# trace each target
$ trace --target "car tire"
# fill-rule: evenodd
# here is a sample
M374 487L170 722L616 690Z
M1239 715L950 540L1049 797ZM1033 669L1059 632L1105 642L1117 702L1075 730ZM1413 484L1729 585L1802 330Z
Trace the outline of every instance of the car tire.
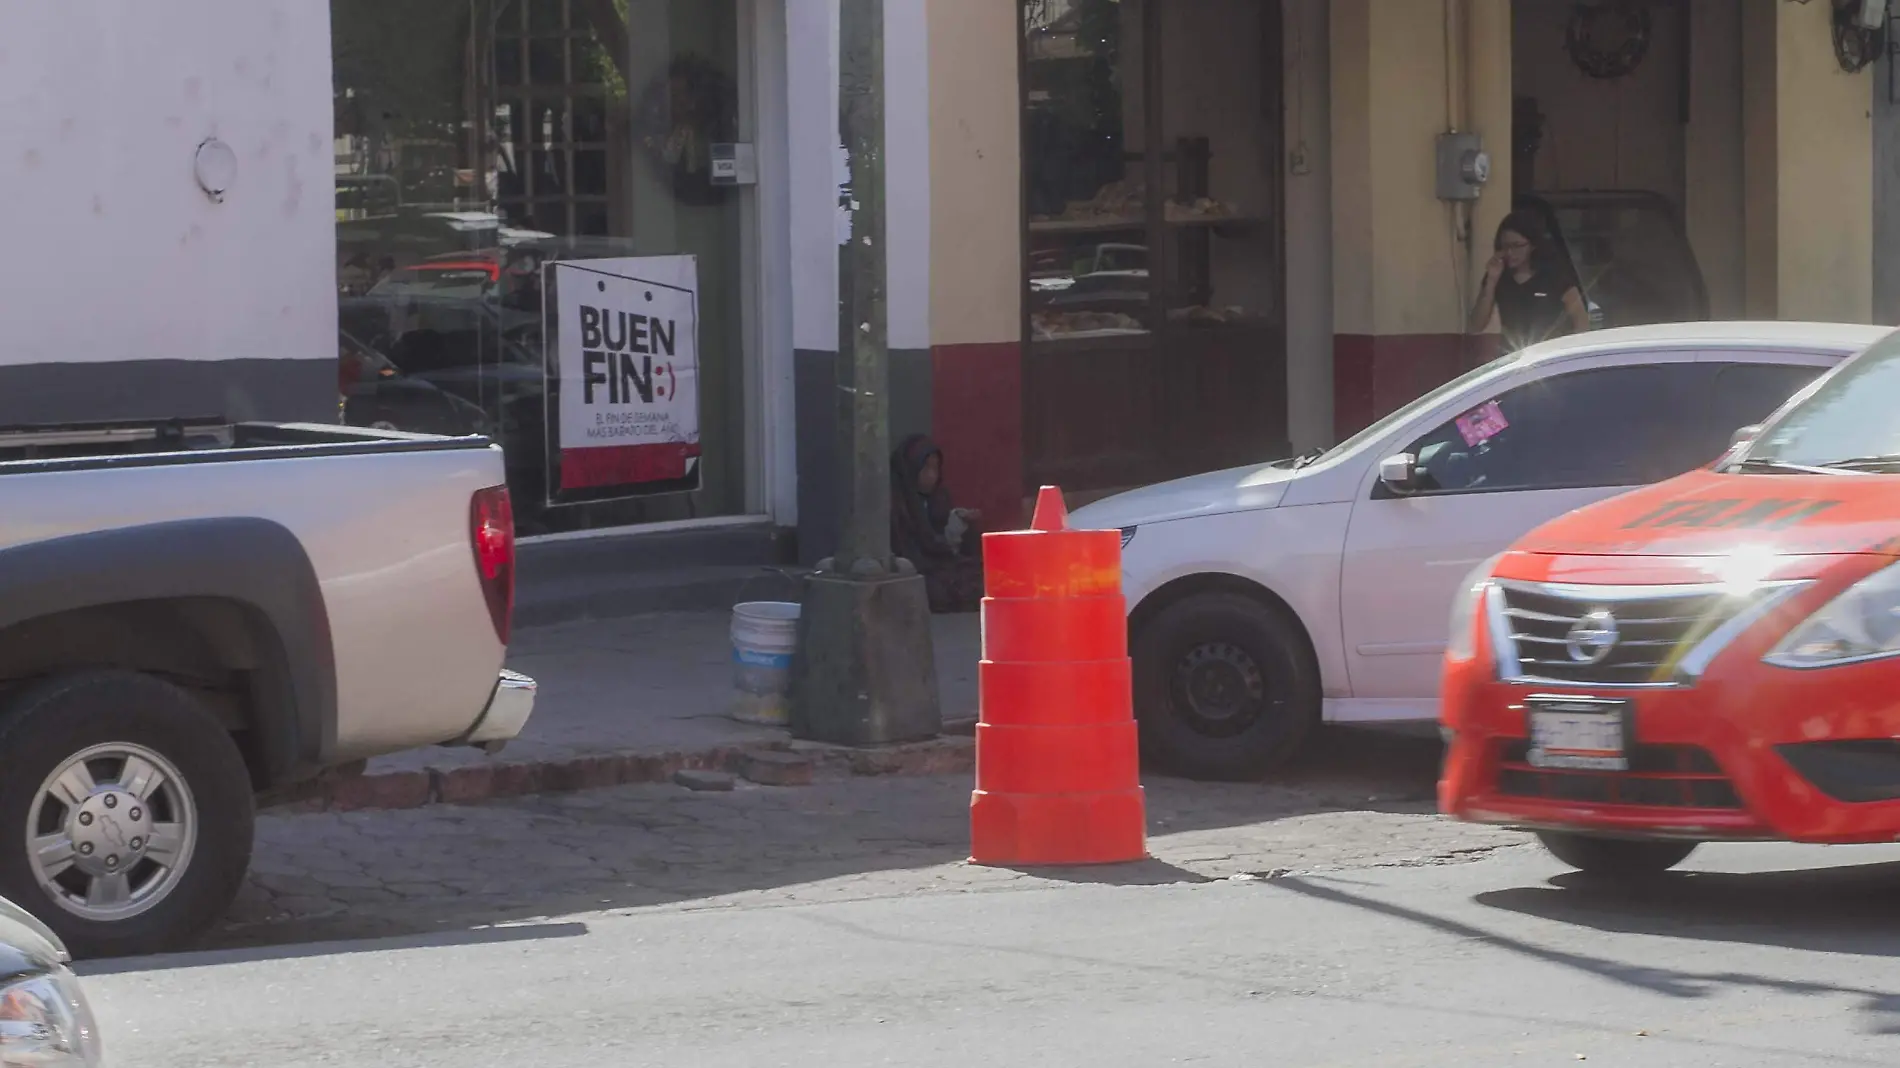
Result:
M182 947L219 919L236 896L250 864L256 804L248 770L230 734L191 694L161 679L127 671L99 670L57 676L15 692L0 708L0 754L7 771L0 779L0 893L52 927L75 957L138 956Z
M1620 839L1570 832L1539 832L1537 836L1547 851L1564 863L1590 876L1631 879L1657 876L1685 860L1698 846L1697 842L1660 839Z
M1195 779L1223 781L1257 780L1287 761L1305 744L1320 719L1321 691L1317 666L1304 632L1288 614L1239 592L1221 591L1193 595L1169 605L1140 627L1133 644L1134 694L1144 756L1157 767Z

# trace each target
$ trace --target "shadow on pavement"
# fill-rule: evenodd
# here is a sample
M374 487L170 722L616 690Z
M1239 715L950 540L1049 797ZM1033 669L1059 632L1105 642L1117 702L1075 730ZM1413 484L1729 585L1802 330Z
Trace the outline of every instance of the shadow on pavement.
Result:
M1439 743L1362 731L1325 731L1297 768L1269 783L1213 784L1146 775L1150 840L1168 839L1157 859L1137 865L1014 872L963 865L969 849L968 777L857 779L787 789L750 786L726 793L697 793L664 784L397 811L290 814L261 819L252 875L238 904L209 942L213 949L415 935L598 912L720 900L762 891L784 902L909 892L928 884L992 888L1023 877L1132 886L1207 881L1179 863L1219 871L1327 860L1345 839L1366 835L1349 822L1355 812L1430 813ZM1417 834L1390 828L1367 849L1414 848ZM1324 822L1287 835L1270 829L1283 821L1316 816Z
M1218 826L1231 815L1235 822L1254 822L1260 813L1340 811L1368 811L1402 813L1431 813L1436 811L1436 782L1444 749L1437 739L1382 729L1331 727L1320 730L1292 764L1255 783L1197 783L1144 769L1143 780L1150 787L1152 816L1162 812L1175 830L1192 826ZM1167 808L1176 796L1193 800L1193 810L1168 813ZM1169 789L1156 799L1157 789L1165 784Z
M1643 884L1609 883L1573 872L1554 877L1547 886L1518 887L1480 893L1474 900L1488 907L1605 932L1654 935L1868 956L1900 957L1900 911L1894 904L1900 893L1900 863L1890 862L1796 870L1741 873L1675 871Z
M1080 885L1129 886L1160 886L1212 882L1211 878L1154 858L1139 862L1094 866L1012 867L1003 869L1049 881Z
M1872 1031L1881 1034L1900 1034L1900 993L1740 972L1701 972L1634 963L1546 947L1443 916L1350 893L1313 879L1286 877L1259 884L1433 929L1451 936L1668 997L1683 999L1702 999L1727 989L1746 989L1798 995L1831 994L1862 998L1862 1010L1873 1019ZM1803 911L1813 902L1804 896L1792 895L1784 898L1783 913L1798 911L1785 903L1798 901ZM1686 933L1676 927L1656 930L1678 937Z
M177 970L235 964L429 948L500 944L585 936L590 928L583 922L508 925L457 930L437 934L361 939L344 942L329 942L199 951L156 956L78 961L73 970L84 977Z

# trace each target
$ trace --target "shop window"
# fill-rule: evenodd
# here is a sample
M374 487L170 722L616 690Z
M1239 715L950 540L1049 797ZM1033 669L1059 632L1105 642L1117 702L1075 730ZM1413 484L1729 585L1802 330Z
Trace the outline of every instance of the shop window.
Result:
M1024 129L1027 485L1056 481L1076 489L1106 489L1275 457L1286 449L1280 204L1280 12L1277 0L1204 0L1182 5L1142 0L1022 0Z
M518 523L529 534L744 512L747 504L740 200L736 190L711 185L709 144L739 139L738 0L331 0L335 68L340 410L347 423L431 432L488 434L502 445ZM601 425L630 427L669 447L664 461L602 463L596 446L564 433L579 422L563 416L564 332L579 333L553 280L597 260L647 263L630 276L685 269L692 277L666 276L697 325L688 361L671 320L643 355L670 359L658 372L634 363L618 368ZM602 308L628 268L598 271ZM654 287L627 284L624 300L653 299Z

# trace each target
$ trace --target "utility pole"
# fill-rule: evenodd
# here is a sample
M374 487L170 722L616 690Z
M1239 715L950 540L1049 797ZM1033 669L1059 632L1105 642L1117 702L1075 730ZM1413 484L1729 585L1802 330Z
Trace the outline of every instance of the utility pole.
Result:
M792 731L798 738L861 746L936 736L941 726L928 599L923 580L907 562L893 557L890 539L891 489L889 434L884 57L884 0L840 0L840 157L838 414L846 461L847 510L840 549L807 580L791 686Z

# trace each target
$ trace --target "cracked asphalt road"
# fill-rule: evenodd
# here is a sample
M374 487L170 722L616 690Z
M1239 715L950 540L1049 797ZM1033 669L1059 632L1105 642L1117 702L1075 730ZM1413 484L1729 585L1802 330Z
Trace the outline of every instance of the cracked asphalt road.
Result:
M857 779L787 789L743 785L731 793L695 792L671 785L642 786L478 804L397 811L270 815L261 819L251 883L210 945L224 947L415 934L600 911L688 903L730 907L763 900L809 902L949 891L980 891L1075 876L1074 872L1025 873L966 865L968 777ZM1155 883L1205 881L1236 876L1460 861L1523 842L1521 836L1444 821L1432 814L1437 744L1408 738L1342 733L1325 738L1306 771L1274 784L1203 784L1148 778L1151 862L1088 873L1092 881Z

